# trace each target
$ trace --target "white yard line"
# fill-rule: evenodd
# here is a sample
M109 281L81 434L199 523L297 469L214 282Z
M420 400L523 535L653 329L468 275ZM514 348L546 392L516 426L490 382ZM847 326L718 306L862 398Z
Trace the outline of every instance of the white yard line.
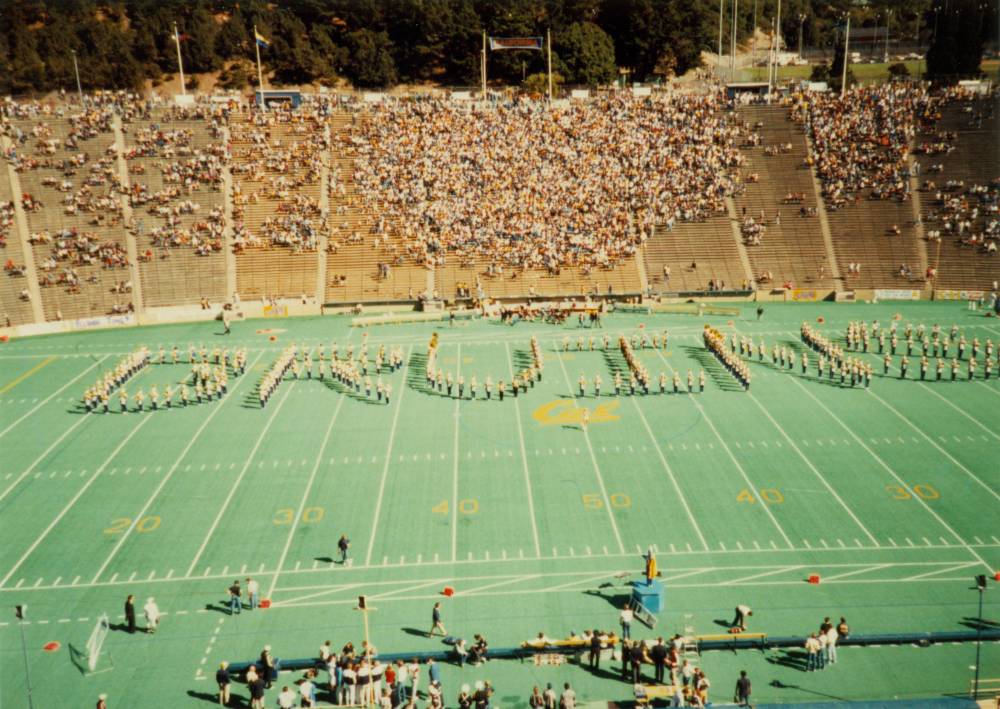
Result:
M911 428L918 433L957 467L967 474L970 478L985 490L998 501L1000 501L1000 494L994 489L977 476L969 469L950 454L920 428L914 424L894 407L876 394L871 389L867 389L867 393L876 399L903 421Z
M908 577L902 580L908 581L921 580L940 574L965 569L972 567L978 566L978 562L974 561L970 562L966 562L956 565L931 571L913 576Z
M992 571L992 567L939 515L918 495L914 493L910 487L895 470L891 467L867 445L863 439L854 432L840 417L835 414L819 399L794 377L790 380L794 383L814 401L832 418L887 472L891 475L902 488L908 492L915 501L919 504L971 554L981 563Z
M720 582L720 586L738 585L745 582L783 573L798 570L806 567L803 565L792 565L766 571L732 580Z
M0 501L7 497L7 495L31 473L63 440L79 426L99 414L81 414L78 421L71 426L58 438L24 471L0 494Z
M407 350L403 366L404 380L397 400L385 456L385 460L373 517L372 527L364 566L370 566L375 541L386 482L391 460L391 454L397 429L399 415L404 394L408 387L406 382L412 350L412 344Z
M31 545L8 572L0 582L1 589L24 562L44 540L95 481L112 461L132 438L145 424L154 419L155 415L149 413L140 416L141 420L119 444L97 469L94 473Z
M97 361L40 402L31 409L0 432L0 439L20 423L31 415L90 371L101 364L107 359L106 355Z
M681 490L673 471L666 458L638 402L636 397L631 397L634 405L659 457L662 466L669 478L677 496L680 501L697 536L704 549L708 550L709 546L699 526L686 498Z
M528 503L528 507L536 556L541 556L540 544L533 499L533 495L528 466L523 427L519 407L519 398L515 397L514 405L519 437L523 472ZM508 367L510 377L512 381L514 376L512 361L512 356L509 343L505 343Z
M759 489L750 479L743 467L732 452L728 444L717 429L705 410L695 396L688 396L690 400L698 409L705 421L712 430L717 439L751 490ZM760 507L767 515L789 548L793 549L794 545L767 505L761 504ZM661 351L657 348L656 353L664 363L671 371L675 371L663 355Z
M134 517L130 525L124 532L90 582L96 583L138 524L144 517L153 503L187 455L197 441L216 415L230 399L238 400L235 395L244 382L250 380L250 376L245 373L227 395L225 400L213 409L196 431L140 511ZM250 366L250 370L257 364L264 354L260 353Z
M826 583L837 580L858 575L872 571L879 570L892 566L891 564L871 564L855 570L838 574L828 577L821 577L821 583Z
M921 386L966 418L995 439L1000 440L1000 436L991 429L984 425L977 419L935 391L932 387L920 382ZM994 391L991 388L987 387L990 391Z
M460 399L456 398L453 415L455 427L453 449L453 475L451 513L451 555L452 561L457 561L457 538L458 516L459 472L459 450L461 403ZM457 370L455 376L456 382L461 372L461 344L457 345L456 363Z
M325 451L345 400L349 397L345 394L342 394L328 426L320 447L317 456L295 515L280 557L276 566L269 589L264 597L271 598L278 583L279 577L289 551L295 533L301 519L319 468L324 458Z
M601 492L604 505L608 513L609 518L620 552L624 554L625 550L617 525L606 489L601 471L598 463L590 440L589 433L586 427L581 427ZM572 396L573 388L561 355L558 358L570 396Z
M879 542L836 491L828 481L805 455L783 427L775 420L767 409L750 393L750 399L762 412L781 434L789 444L806 464L828 491L875 546L879 546Z
M259 435L255 444L248 455L244 464L236 480L229 487L229 491L213 522L187 570L185 575L190 577L208 545L239 486L248 471L259 448L276 417L287 400L295 385L295 381L286 383L286 391L280 402L276 405L265 426Z

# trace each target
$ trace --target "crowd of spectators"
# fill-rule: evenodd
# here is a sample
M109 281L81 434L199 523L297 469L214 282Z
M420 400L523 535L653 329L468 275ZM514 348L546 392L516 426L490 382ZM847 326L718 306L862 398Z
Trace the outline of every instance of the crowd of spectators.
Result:
M904 200L908 198L908 176L907 157L920 120L931 117L931 94L922 84L891 83L850 90L843 98L834 92L799 94L794 97L791 109L792 119L804 124L811 143L807 161L815 170L821 182L823 195L827 208L835 209L864 198Z
M556 273L563 266L611 267L632 255L657 225L676 219L696 222L724 210L724 199L735 190L734 176L743 159L737 149L738 129L725 120L723 99L719 95L643 97L613 96L554 110L532 101L513 101L485 109L436 99L385 101L357 124L348 147L355 161L354 180L362 206L384 218L376 233L395 231L427 265L443 265L448 257L461 261L477 260L502 268L544 268Z

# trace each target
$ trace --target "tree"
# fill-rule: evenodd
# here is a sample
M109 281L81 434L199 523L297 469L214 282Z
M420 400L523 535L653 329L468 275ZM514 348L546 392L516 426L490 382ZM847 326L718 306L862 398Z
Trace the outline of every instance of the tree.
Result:
M611 83L617 74L614 52L614 44L610 36L598 26L590 22L575 22L558 35L554 50L565 68L568 81L573 84L583 84L593 86Z
M842 83L843 73L845 58L845 49L842 37L836 44L834 58L829 73L829 83L831 87L840 90ZM848 65L847 74L847 84L848 88L856 85L856 79L852 70Z
M982 23L984 17L983 8L971 0L951 0L948 12L939 12L937 38L927 52L927 74L934 80L943 81L979 76L985 35Z
M348 34L346 39L350 57L346 67L347 75L358 87L386 87L397 81L397 71L391 52L392 45L386 32L376 32L366 29L360 29Z
M220 65L220 60L215 50L216 38L219 32L219 28L213 16L205 6L199 4L191 11L190 15L178 23L180 33L186 38L181 43L181 47L185 70L192 73L215 71Z
M541 95L547 95L548 91L548 74L540 72L528 75L522 84L525 91L532 94ZM564 77L558 73L553 72L552 79L553 89L553 93L557 94L559 89L564 81Z

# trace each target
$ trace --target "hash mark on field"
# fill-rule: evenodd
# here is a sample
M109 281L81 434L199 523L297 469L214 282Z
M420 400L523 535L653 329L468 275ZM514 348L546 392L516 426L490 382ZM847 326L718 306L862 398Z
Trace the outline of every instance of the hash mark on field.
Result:
M726 551L726 548L723 542L720 541L719 544L720 548L722 551Z
M301 566L301 561L296 561L296 563L294 569L295 571L299 571L299 570Z
M925 542L926 546L932 546L932 544L930 540L926 537L922 537L923 541Z
M778 545L776 544L774 540L770 540L770 543L773 549L778 549Z
M128 580L130 582L134 581L137 575L137 572L133 571Z
M976 543L981 545L984 543L980 537L976 536L974 536Z
M743 549L741 542L737 541L736 544L738 550L742 551Z
M156 571L154 570L149 573L149 574L146 580L149 581L153 580L154 576L155 578Z
M938 536L944 546L950 546L950 542L946 539L943 537Z
M174 569L169 569L167 574L166 577L168 580L172 578L174 574Z
M828 544L827 544L826 540L821 538L820 541L819 539L821 545L825 548L829 548Z
M258 572L259 574L264 572L265 566L264 562L263 564L262 562L259 567Z
M606 557L609 553L608 548L606 545L602 547L605 556L606 554Z
M1000 539L998 539L995 535L991 536L991 537L995 543L1000 544Z
M894 539L890 537L888 537L888 542L889 542L891 546L895 547L898 546Z
M754 547L756 550L760 550L761 548L758 542L755 540L753 543Z
M81 578L81 576L77 575L73 580L71 584L72 585L74 586L78 584Z
M206 567L204 572L202 576L207 577L209 574L211 570L211 569L210 565L209 567Z
M223 569L221 573L222 573L222 576L228 576L228 573L229 567L227 564Z
M118 576L118 573L114 573L111 578L110 577L109 583L114 583Z
M910 546L915 546L913 542L909 537L905 538L905 542Z

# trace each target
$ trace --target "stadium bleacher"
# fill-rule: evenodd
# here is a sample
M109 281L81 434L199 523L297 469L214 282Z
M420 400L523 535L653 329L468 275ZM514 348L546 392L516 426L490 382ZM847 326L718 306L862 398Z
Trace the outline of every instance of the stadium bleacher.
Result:
M487 298L566 297L744 291L787 287L822 292L862 289L990 289L1000 269L984 243L970 244L955 233L935 242L937 217L947 205L977 210L973 233L996 227L994 195L971 190L995 186L1000 166L992 141L997 131L995 101L950 94L920 124L911 146L922 169L911 184L933 183L912 201L895 188L880 189L892 164L869 156L870 178L853 172L846 189L816 172L817 161L836 161L841 146L823 135L821 153L813 143L802 105L745 105L714 114L739 130L740 185L724 210L654 225L636 252L599 265L583 259L554 268L503 265L473 250L444 250L430 264L409 237L420 225L401 226L376 214L358 189L354 148L375 108L352 102L307 101L297 112L282 108L260 116L234 104L231 112L210 108L176 109L157 102L120 108L125 169L118 167L113 109L94 109L81 120L72 109L28 111L4 121L17 186L0 174L0 202L11 202L23 192L29 245L23 243L16 220L9 216L3 260L13 266L0 288L3 311L14 325L33 322L32 303L21 295L31 274L16 275L28 249L34 258L44 320L69 319L226 300L236 294L244 301L284 298L341 305ZM928 266L938 266L937 279L926 280ZM928 100L922 95L912 103L922 110ZM818 178L829 198L817 198Z

